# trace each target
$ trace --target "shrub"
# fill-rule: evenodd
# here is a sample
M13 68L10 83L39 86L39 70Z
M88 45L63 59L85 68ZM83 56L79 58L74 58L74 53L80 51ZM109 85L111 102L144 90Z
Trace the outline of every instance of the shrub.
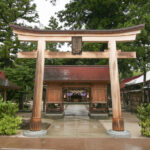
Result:
M7 102L0 102L0 135L9 135L16 134L18 129L20 128L20 124L22 123L21 117L17 117L16 114L18 110L18 105L16 104L12 104L11 102L5 103Z
M10 102L5 103L7 102L1 102L0 105L0 118L4 117L6 115L11 116L15 116L18 111L18 105L17 104L13 104Z
M137 109L137 113L138 111L137 116L138 117L140 121L139 120L139 124L141 127L141 134L145 136L149 136L150 138L150 104L141 104Z

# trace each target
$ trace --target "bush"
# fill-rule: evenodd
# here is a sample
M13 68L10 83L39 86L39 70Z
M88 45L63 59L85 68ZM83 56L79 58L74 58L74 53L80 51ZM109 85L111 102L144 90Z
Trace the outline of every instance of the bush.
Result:
M12 104L11 102L5 103L7 102L0 102L0 135L9 135L16 134L18 129L20 128L20 124L22 123L21 117L17 117L16 114L18 110L18 105L16 104Z
M140 121L139 124L141 127L141 133L142 135L150 137L150 104L141 104L137 109L137 113L138 111L137 116L138 117Z

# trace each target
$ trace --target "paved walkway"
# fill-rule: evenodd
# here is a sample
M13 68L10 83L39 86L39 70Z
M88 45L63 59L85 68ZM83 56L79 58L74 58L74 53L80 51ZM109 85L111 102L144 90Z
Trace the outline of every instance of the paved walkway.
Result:
M88 116L88 105L69 105L65 107L65 117L62 119L57 119L53 120L48 118L43 118L42 120L51 124L51 125L48 130L48 135L44 137L51 137L60 138L65 137L65 138L69 137L70 139L71 137L80 138L78 137L84 138L88 137L89 138L98 138L96 137L104 138L108 138L108 136L106 132L107 130L112 129L112 117L107 118L109 119L102 120L98 120L90 119ZM131 138L146 138L142 136L141 135L140 130L141 130L140 126L138 124L138 120L136 117L136 115L128 112L123 112L124 123L125 125L125 130L129 130L131 133ZM25 114L21 114L24 118L29 119L30 119L31 115L31 113L23 113ZM16 136L21 137L24 136L21 134Z
M104 128L101 123L98 122L98 120L93 120L88 118L90 117L76 116L67 116L63 119L59 119L54 121L50 127L49 126L47 137L87 137L108 137L108 136L105 129Z
M51 126L49 127L47 136L45 137L79 137L87 137L85 138L92 137L108 137L106 131L102 125L98 120L90 119L88 116L88 110L86 105L68 105L65 110L65 117L62 119L58 119L53 121Z
M64 109L65 113L65 116L88 116L88 111L89 113L88 108L89 110L88 106L89 105L83 105L71 104L73 105L68 104L70 105L65 105L65 111Z

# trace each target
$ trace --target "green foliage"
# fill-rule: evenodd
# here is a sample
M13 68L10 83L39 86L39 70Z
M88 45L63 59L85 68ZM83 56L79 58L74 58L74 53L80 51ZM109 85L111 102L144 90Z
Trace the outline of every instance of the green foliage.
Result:
M33 89L33 85L35 72L35 60L23 60L25 59L20 60L16 59L16 58L18 51L27 51L36 50L37 48L37 43L35 42L29 43L31 42L25 42L21 43L13 33L11 28L10 28L9 24L16 24L20 22L30 22L35 23L33 22L38 22L38 15L36 11L36 6L33 0L1 0L0 3L0 55L0 67L2 71L3 69L5 73L7 78L11 81L19 86L21 91L26 92L31 91L32 93ZM19 101L20 93L17 91L12 90L14 91L8 92L7 98L8 96L8 99L12 100L12 96L15 101Z
M22 121L21 117L17 116L16 115L16 114L18 110L18 106L17 104L13 104L10 102L6 103L4 102L0 102L0 135L9 135L16 134L18 129L21 127L19 126L22 122Z
M21 89L23 91L29 91L33 89L34 80L35 72L35 65L36 61L35 60L21 59L17 59L16 62L13 67L9 67L4 69L4 71L8 79L12 81L12 82L17 84Z
M20 91L26 93L32 93L31 96L32 98L33 96L34 79L35 77L35 66L36 62L35 59L16 59L16 60L13 67L9 67L5 68L4 69L5 74L8 79L20 87L21 88L17 91L13 91L15 90L9 92L7 96L8 98L8 99L12 100L13 97L13 101L18 102L20 98L21 95Z
M3 118L5 115L10 116L15 116L18 111L18 105L17 104L13 104L10 102L4 103L6 102L1 102L0 105L0 118Z
M11 116L13 117L8 116L4 116L0 121L0 135L12 135L17 133L17 131L20 127L19 126L21 123L22 122L20 117L15 117Z
M142 135L150 137L150 104L142 104L137 108L138 114L137 112L137 117L138 117L140 121L139 124L141 127L141 133Z
M12 30L9 26L10 23L16 23L20 18L22 21L33 22L37 22L38 15L35 10L36 6L33 2L33 0L23 0L25 1L19 0L13 0L5 1L7 0L2 0L0 3L0 14L0 22L1 20L0 27L0 40L1 44L0 45L0 64L1 70L4 70L6 77L11 81L19 86L21 91L26 91L24 92L32 91L33 89L33 84L35 68L35 60L26 60L22 59L20 60L16 59L16 53L21 50L23 51L27 51L36 50L37 48L37 43L33 42L32 43L28 42L20 43L17 38L13 36ZM19 94L18 91L12 91L7 93L9 94L7 95L9 99L12 99L12 95L15 101L18 101L20 96L20 92Z
M73 0L64 7L67 9L58 12L58 17L59 17L61 22L65 22L65 26L71 27L71 29L78 29L83 28L84 25L86 29L104 29L102 28L108 29L116 27L119 22L123 22L124 18L123 17L124 15L123 10L125 10L125 5L126 5L125 1L123 4L122 0L79 0Z
M0 43L1 41L0 48L0 67L3 67L12 66L13 62L13 61L16 57L16 55L15 55L18 51L18 50L22 49L22 45L21 47L20 43L17 38L13 35L12 30L9 26L9 24L13 23L14 24L19 23L21 19L23 23L24 21L29 22L37 22L38 15L35 10L36 6L33 2L33 0L1 0L0 3Z

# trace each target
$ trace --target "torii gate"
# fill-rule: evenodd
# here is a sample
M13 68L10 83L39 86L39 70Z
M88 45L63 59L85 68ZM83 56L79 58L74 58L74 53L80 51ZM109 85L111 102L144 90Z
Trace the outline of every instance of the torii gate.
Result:
M41 106L42 98L43 82L44 66L44 62L45 58L52 58L50 59L57 58L109 58L110 75L111 85L112 107L113 116L112 121L112 127L113 131L124 131L124 124L121 111L120 89L118 71L118 63L117 58L136 58L136 52L121 52L120 50L116 51L116 42L122 42L135 41L136 35L140 33L142 28L144 28L143 24L136 26L127 28L110 30L65 30L61 31L47 30L40 30L27 28L16 25L10 25L12 28L15 34L17 34L20 41L38 41L38 50L31 52L18 52L18 58L36 58L36 73L34 89L34 97L33 108L30 126L31 131L41 131ZM46 47L46 42L71 42L76 37L80 37L78 41L87 42L108 43L108 49L103 52L83 52L79 54L74 55L73 53L69 52L57 52L45 51ZM77 48L78 50L78 45Z

